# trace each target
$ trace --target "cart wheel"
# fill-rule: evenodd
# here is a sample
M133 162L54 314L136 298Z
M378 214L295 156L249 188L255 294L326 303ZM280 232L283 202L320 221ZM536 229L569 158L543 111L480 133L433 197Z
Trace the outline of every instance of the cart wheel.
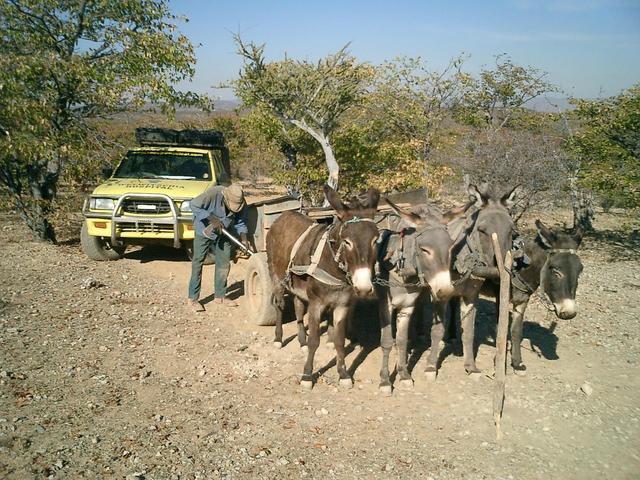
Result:
M257 324L263 326L271 326L275 325L276 313L276 309L272 302L273 288L267 262L266 253L260 252L252 255L248 262L244 285L245 296L247 297L249 309Z

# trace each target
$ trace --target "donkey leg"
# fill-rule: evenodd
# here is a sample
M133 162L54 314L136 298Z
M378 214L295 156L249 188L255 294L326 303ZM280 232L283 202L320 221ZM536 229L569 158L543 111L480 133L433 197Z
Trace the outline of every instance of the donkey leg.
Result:
M353 382L346 369L345 362L345 343L346 323L351 309L347 306L338 305L333 312L334 334L334 345L336 352L336 364L339 377L339 382L342 387L350 388L353 386Z
M313 385L313 369L314 357L319 344L319 323L322 310L321 304L317 301L312 301L309 306L308 315L308 323L309 335L307 343L308 349L306 362L304 366L303 374L300 383L303 388L310 390Z
M298 331L298 340L301 348L306 348L307 342L307 336L304 324L305 307L305 303L299 297L294 297L294 309L297 323Z
M482 372L476 367L474 355L474 337L476 309L476 298L472 299L463 298L461 302L461 314L462 336L464 363L464 368L468 374L476 374Z
M514 370L522 372L526 371L526 365L522 362L521 351L521 346L523 330L523 321L524 313L528 304L528 300L523 303L515 306L512 313L511 336L511 363Z
M433 306L434 313L431 330L431 343L430 352L427 358L427 364L425 369L425 373L428 380L435 380L437 375L437 364L440 352L440 344L443 338L444 334L447 310L447 301L437 301Z
M392 308L390 300L386 294L380 299L379 312L379 316L381 328L381 347L383 355L382 364L380 372L380 381L379 388L382 393L387 395L391 395L392 391L389 368L389 358L393 342L391 321L392 315Z
M398 355L397 364L397 369L400 380L399 386L403 388L413 388L413 381L408 369L407 360L407 351L409 327L411 315L414 308L413 307L405 307L398 311L397 316L397 320L396 343Z
M283 342L283 328L282 324L284 305L284 292L281 288L277 288L274 292L273 300L276 312L275 325L275 331L274 346L277 348L282 348Z

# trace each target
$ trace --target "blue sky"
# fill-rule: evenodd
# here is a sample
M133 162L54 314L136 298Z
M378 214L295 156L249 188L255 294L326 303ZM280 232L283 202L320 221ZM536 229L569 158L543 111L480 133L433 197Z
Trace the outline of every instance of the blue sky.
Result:
M513 0L489 1L475 0L425 1L413 0L386 1L372 0L274 1L244 0L171 0L173 12L188 17L190 21L178 25L197 47L197 73L194 81L180 87L213 94L225 99L232 98L232 92L211 90L212 86L236 76L241 66L231 35L239 32L244 40L267 44L266 53L269 59L279 59L285 55L313 60L334 52L350 41L350 50L359 60L377 63L402 55L423 57L435 70L444 67L451 58L463 52L470 55L465 68L474 73L484 66L492 66L494 54L507 53L517 64L533 66L549 72L549 80L562 88L567 95L591 98L616 94L640 81L640 0Z

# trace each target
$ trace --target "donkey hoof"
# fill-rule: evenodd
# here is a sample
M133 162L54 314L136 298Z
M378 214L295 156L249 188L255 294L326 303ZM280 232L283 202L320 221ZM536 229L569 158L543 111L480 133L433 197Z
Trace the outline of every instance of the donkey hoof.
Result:
M273 344L274 348L279 349L281 349L283 347L283 343L280 341L274 341Z
M381 385L379 388L381 394L382 394L385 396L391 396L392 394L392 386L390 385Z
M513 370L516 375L521 376L525 376L527 368L525 364L521 363L517 365L512 365Z
M339 381L340 388L341 387L346 389L350 389L353 388L353 383L352 379L348 378L341 378Z
M399 382L399 386L398 384L399 389L406 390L412 390L414 386L414 381L410 378L408 379L401 379Z
M475 381L477 381L482 377L482 373L480 370L476 369L472 370L468 370L466 371L469 378Z
M425 377L428 382L435 382L437 378L437 371L433 370L429 370L424 372L425 373Z
M306 391L311 391L313 387L313 381L309 380L301 380L300 383L301 388Z

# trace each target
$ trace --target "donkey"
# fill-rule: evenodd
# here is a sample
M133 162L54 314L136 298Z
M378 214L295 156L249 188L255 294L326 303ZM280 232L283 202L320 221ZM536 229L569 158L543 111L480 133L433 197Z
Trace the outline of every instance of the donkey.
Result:
M577 313L575 298L579 275L583 271L583 266L576 252L582 240L583 232L579 229L573 234L552 230L546 227L540 220L536 220L537 236L532 240L528 240L524 246L524 252L529 259L529 264L514 268L511 293L512 311L511 338L511 361L513 369L517 371L525 371L526 367L522 362L521 347L524 313L531 296L540 287L549 300L557 317L561 319L573 319Z
M474 201L475 211L468 215L464 227L464 231L453 250L454 268L452 269L454 290L451 298L460 299L460 316L461 320L464 367L468 374L478 374L482 372L476 367L473 347L474 343L476 308L479 295L483 287L495 296L498 288L499 275L491 237L492 233L496 233L501 250L505 252L511 248L515 226L508 209L512 206L518 185L501 196L489 185L485 183L478 187L470 185L467 192ZM439 343L431 345L431 356L437 360L439 354Z
M430 333L432 346L441 342L444 332L444 324L448 298L454 292L450 274L451 252L454 242L446 227L449 222L463 214L471 204L451 210L443 215L430 206L422 206L410 212L404 211L387 199L385 199L399 217L389 216L387 227L390 232L388 238L383 242L385 246L380 253L380 282L385 286L378 286L379 308L383 357L379 387L382 393L391 394L392 390L389 375L389 356L393 342L391 324L393 312L397 310L396 325L396 344L398 352L397 369L401 387L410 388L414 385L407 363L407 348L410 319L419 296L427 288L430 292L435 312ZM438 359L430 354L427 364L427 371Z
M373 280L377 249L378 229L373 220L379 200L379 193L374 189L369 189L365 203L353 199L347 207L331 187L324 186L325 197L336 212L336 220L330 225L318 224L303 214L296 212L284 212L272 225L267 235L266 246L269 270L274 284L274 303L276 308L275 346L282 346L282 319L285 289L294 295L294 305L298 327L298 335L301 345L308 344L307 357L300 384L305 390L313 387L313 366L314 356L319 344L319 325L322 314L326 311L332 312L337 368L341 386L352 387L353 382L345 367L345 325L357 298L372 296L374 292ZM309 338L307 342L303 319L307 308Z

